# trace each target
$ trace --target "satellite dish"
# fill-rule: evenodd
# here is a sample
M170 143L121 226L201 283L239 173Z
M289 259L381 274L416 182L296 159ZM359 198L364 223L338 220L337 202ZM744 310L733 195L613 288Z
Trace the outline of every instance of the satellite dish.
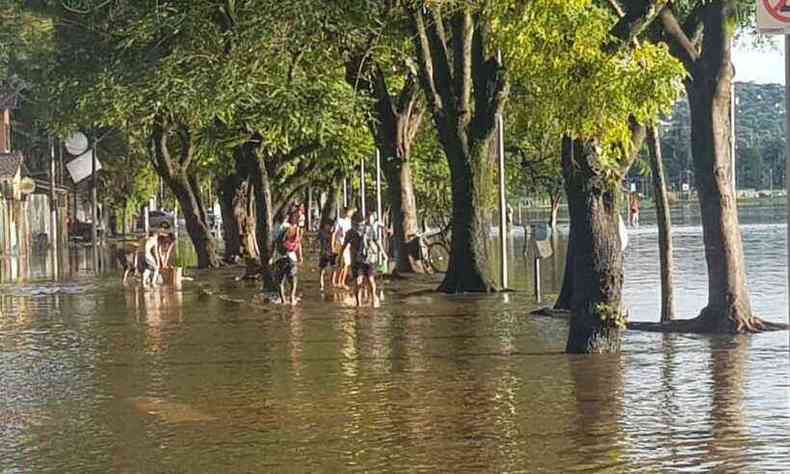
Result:
M36 185L33 179L29 178L23 178L19 183L19 190L21 194L26 195L31 194L36 190Z
M80 155L84 153L88 148L88 139L83 133L79 132L75 132L65 141L65 146L69 154L74 155Z

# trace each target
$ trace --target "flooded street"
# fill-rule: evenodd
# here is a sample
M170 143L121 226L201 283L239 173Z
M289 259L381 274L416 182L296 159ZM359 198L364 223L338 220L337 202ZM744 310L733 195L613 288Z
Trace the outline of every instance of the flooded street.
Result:
M512 286L525 291L491 296L446 296L398 290L392 282L384 285L385 300L382 309L355 309L344 296L318 297L315 271L305 271L304 303L294 309L254 302L254 286L200 274L180 292L122 287L116 272L95 277L77 258L62 282L49 281L36 263L31 282L0 284L0 472L506 472L667 472L786 472L790 467L790 359L787 332L745 337L713 337L627 332L622 355L570 356L563 354L568 323L560 319L532 316L531 260L520 257L523 241L514 240L517 256L512 267ZM787 321L785 225L783 209L742 210L744 242L754 310L769 321ZM625 295L633 320L656 321L659 313L657 232L647 213L642 228L629 232ZM674 216L677 316L693 317L705 305L706 278L700 228L695 223L696 211ZM542 264L545 292L557 293L565 259L561 240L556 255Z

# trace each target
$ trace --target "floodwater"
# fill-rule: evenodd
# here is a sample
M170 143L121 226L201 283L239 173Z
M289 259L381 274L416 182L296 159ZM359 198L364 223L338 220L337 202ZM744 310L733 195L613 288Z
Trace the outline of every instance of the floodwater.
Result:
M621 355L569 356L562 353L568 326L564 320L528 315L534 296L530 290L485 297L431 295L385 284L383 308L356 310L342 294L319 299L313 273L306 273L301 307L264 306L251 299L255 287L200 274L181 291L122 289L115 273L96 277L77 257L61 281L47 281L40 271L32 281L0 284L0 472L509 472L786 472L790 467L790 361L787 332L744 337L711 337L628 332ZM784 224L770 208L742 218L754 308L768 320L786 321ZM626 265L626 297L633 319L654 320L658 317L656 232L644 212L642 228L631 232ZM703 306L705 297L700 228L679 217L675 235L679 314L692 316ZM529 288L531 261L518 257L512 266L514 287ZM551 259L543 262L545 289L550 293L561 277Z

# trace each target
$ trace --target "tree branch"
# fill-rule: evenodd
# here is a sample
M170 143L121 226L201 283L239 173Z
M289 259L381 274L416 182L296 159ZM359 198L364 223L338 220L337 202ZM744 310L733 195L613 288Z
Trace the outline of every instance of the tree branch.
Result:
M698 53L694 45L683 30L673 12L668 8L663 8L658 15L663 28L669 39L670 52L683 63L689 72L699 57Z
M427 96L429 106L434 113L439 113L452 105L452 100L450 92L450 75L446 46L443 42L435 21L431 21L429 26L426 26L426 20L423 14L423 9L416 9L412 7L405 7L411 20L420 73L419 77Z
M453 76L454 88L457 95L457 112L459 116L468 117L470 113L469 109L472 86L472 45L474 33L474 27L468 5L454 14L451 22L453 33L453 61L454 71Z
M610 5L620 17L616 24L609 31L612 40L603 47L604 51L610 54L612 54L620 50L636 39L639 34L654 20L659 10L663 9L666 0L642 0L635 2L636 6L625 11L624 12L616 0L609 0Z

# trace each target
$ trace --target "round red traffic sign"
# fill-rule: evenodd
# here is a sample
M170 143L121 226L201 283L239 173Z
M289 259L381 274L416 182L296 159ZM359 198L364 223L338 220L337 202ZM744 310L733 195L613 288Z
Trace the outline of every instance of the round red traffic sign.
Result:
M765 9L773 18L781 22L790 24L790 0L762 0Z

